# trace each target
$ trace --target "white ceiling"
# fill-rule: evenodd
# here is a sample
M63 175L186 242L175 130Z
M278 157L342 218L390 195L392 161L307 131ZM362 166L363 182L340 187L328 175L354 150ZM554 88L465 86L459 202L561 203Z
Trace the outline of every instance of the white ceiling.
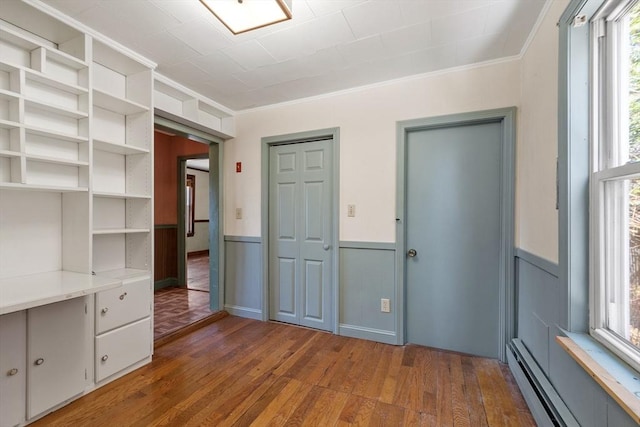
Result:
M423 73L519 55L545 4L545 0L293 0L293 20L235 36L216 20L198 0L42 0L55 8L156 62L162 74L234 110L240 110L298 99Z

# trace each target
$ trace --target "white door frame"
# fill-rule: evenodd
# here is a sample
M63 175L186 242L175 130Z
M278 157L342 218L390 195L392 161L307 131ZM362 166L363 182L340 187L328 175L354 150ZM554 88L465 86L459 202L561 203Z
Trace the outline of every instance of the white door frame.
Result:
M261 157L262 163L261 184L261 244L263 269L262 274L262 314L261 318L264 322L269 320L269 226L269 185L270 181L269 158L269 150L271 146L309 142L317 140L331 139L333 143L333 150L332 201L333 205L332 218L332 229L331 243L333 268L331 281L332 303L331 312L332 330L334 334L338 334L339 298L339 171L339 128L329 128L318 130L265 137L261 139L262 152Z
M397 123L397 163L396 232L396 300L398 301L396 314L397 336L397 345L406 344L406 250L406 162L406 149L409 133L429 129L495 122L500 122L502 126L501 163L501 236L499 302L499 341L498 356L501 361L506 362L506 346L515 335L515 302L514 241L515 168L515 152L516 130L515 125L516 107L403 121Z

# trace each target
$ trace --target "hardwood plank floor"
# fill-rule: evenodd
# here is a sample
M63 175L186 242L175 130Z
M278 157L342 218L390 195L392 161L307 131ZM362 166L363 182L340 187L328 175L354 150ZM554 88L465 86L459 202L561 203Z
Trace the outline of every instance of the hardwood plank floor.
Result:
M393 346L339 336L283 324L262 322L230 316L156 349L151 364L107 385L36 422L34 426L383 426L536 426L507 367L493 360L436 350L413 345Z

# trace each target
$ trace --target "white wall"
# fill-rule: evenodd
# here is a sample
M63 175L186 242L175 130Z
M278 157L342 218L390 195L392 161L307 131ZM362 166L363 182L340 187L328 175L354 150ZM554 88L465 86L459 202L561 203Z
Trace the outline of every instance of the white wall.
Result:
M556 174L558 111L558 42L559 38L557 22L570 0L556 0L551 2L548 12L521 61L522 92L518 120L517 174L516 209L517 213L516 246L554 262L558 261L558 213L555 208L556 200Z
M260 236L261 200L261 137L335 127L340 127L340 240L353 241L395 242L396 166L396 121L514 106L520 105L520 61L513 60L475 68L430 75L305 101L240 113L236 117L237 138L224 143L225 220L224 231L227 235ZM356 204L356 218L348 218L346 209L348 204ZM234 212L237 207L243 208L243 218L236 221ZM235 164L240 160L243 165L242 173L235 173Z
M209 173L194 169L188 168L186 170L187 174L195 175L196 188L195 197L195 220L209 219ZM193 236L187 238L187 253L209 249L209 224L206 222L196 222L194 230L195 232Z

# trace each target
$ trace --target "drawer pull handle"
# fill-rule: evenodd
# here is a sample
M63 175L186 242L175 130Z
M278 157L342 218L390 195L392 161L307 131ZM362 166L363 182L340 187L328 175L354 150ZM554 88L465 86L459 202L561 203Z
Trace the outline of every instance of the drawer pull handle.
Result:
M102 309L101 312L104 316L105 313L106 315L109 309L106 307Z
M13 368L9 370L7 374L9 376L15 376L19 372L17 368Z
M39 358L35 361L35 365L38 365L39 366L43 364L44 363L44 359L43 358Z
M105 362L108 360L108 355L103 355L101 358L102 361Z
M125 300L124 299L127 294L125 291L124 293L120 295L119 299L121 300Z

